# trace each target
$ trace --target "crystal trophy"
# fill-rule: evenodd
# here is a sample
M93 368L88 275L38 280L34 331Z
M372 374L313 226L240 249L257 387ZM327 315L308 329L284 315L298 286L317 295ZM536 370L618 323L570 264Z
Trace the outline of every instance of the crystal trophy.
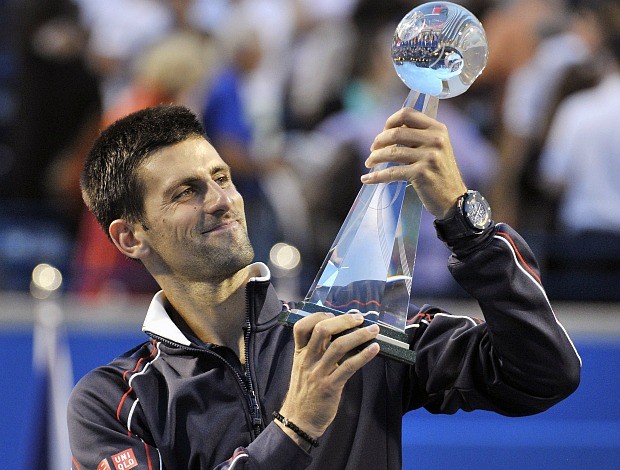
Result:
M415 261L422 209L422 204L411 184L405 181L362 186L306 297L293 309L281 313L280 321L290 326L309 313L325 311L337 314L359 312L364 315L366 325L377 322L381 331L377 338L383 356L411 364L415 363L415 352L409 349L407 329L418 325L407 323L412 287L412 278ZM488 53L486 36L481 24L472 13L461 6L447 2L431 2L422 5L410 11L397 26L392 43L392 58L397 74L410 90L403 106L408 106L435 118L439 99L453 97L465 92L482 71L486 64ZM383 164L370 171L386 168L395 164Z

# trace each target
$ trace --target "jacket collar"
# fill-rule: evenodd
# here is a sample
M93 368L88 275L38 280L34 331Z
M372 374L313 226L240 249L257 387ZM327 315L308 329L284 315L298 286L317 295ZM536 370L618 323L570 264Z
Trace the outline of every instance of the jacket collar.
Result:
M163 291L160 291L155 294L150 304L144 321L142 327L142 331L146 333L151 333L179 344L186 346L190 346L191 342L181 331L171 319L165 308L165 295ZM248 283L260 283L269 282L270 278L270 272L267 266L262 263L258 262L251 265L251 270L257 274L250 278Z

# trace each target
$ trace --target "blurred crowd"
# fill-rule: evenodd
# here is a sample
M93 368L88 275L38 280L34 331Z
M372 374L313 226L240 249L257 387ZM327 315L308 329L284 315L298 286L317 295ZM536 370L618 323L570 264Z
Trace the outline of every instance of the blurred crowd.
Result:
M0 0L0 290L28 289L28 273L36 262L49 261L59 265L67 277L66 290L93 300L114 295L149 293L157 289L139 263L123 259L82 205L79 187L81 163L102 127L134 110L161 103L184 103L201 117L210 140L231 167L236 185L245 198L250 234L258 260L268 262L271 247L282 241L300 250L302 263L293 295L305 294L361 186L359 180L372 141L389 115L401 107L408 91L394 71L389 50L394 29L405 14L423 1L403 0ZM489 60L485 71L465 95L440 102L438 119L447 124L466 184L489 196L496 221L508 222L522 232L538 254L554 295L565 298L620 299L620 3L616 0L456 0L481 19L489 40ZM446 270L448 251L434 236L431 219L424 214L414 277L416 294L433 297L463 295Z

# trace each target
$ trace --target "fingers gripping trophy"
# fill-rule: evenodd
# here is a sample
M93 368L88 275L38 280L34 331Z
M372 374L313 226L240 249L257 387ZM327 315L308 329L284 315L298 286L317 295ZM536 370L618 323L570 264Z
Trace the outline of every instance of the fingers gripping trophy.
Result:
M413 187L405 180L362 187L304 300L296 308L280 314L280 321L290 326L304 316L313 312L326 311L338 314L357 312L363 313L365 326L377 322L381 331L377 338L384 356L411 364L415 362L415 352L409 349L407 330L407 317L412 290L413 275L422 210L422 204ZM488 54L486 35L481 24L473 14L463 7L449 2L429 2L411 10L401 21L395 31L391 49L393 62L398 75L410 90L403 106L413 108L431 117L436 118L439 100L464 93L485 68ZM378 165L373 171L397 164Z

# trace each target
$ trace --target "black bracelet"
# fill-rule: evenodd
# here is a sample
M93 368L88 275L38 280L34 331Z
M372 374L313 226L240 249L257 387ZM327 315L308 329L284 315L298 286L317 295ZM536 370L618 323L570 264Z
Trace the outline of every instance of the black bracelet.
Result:
M306 441L314 447L320 446L318 440L313 438L308 434L302 430L296 425L278 412L274 410L273 414L273 418L281 422L284 426L289 428Z

